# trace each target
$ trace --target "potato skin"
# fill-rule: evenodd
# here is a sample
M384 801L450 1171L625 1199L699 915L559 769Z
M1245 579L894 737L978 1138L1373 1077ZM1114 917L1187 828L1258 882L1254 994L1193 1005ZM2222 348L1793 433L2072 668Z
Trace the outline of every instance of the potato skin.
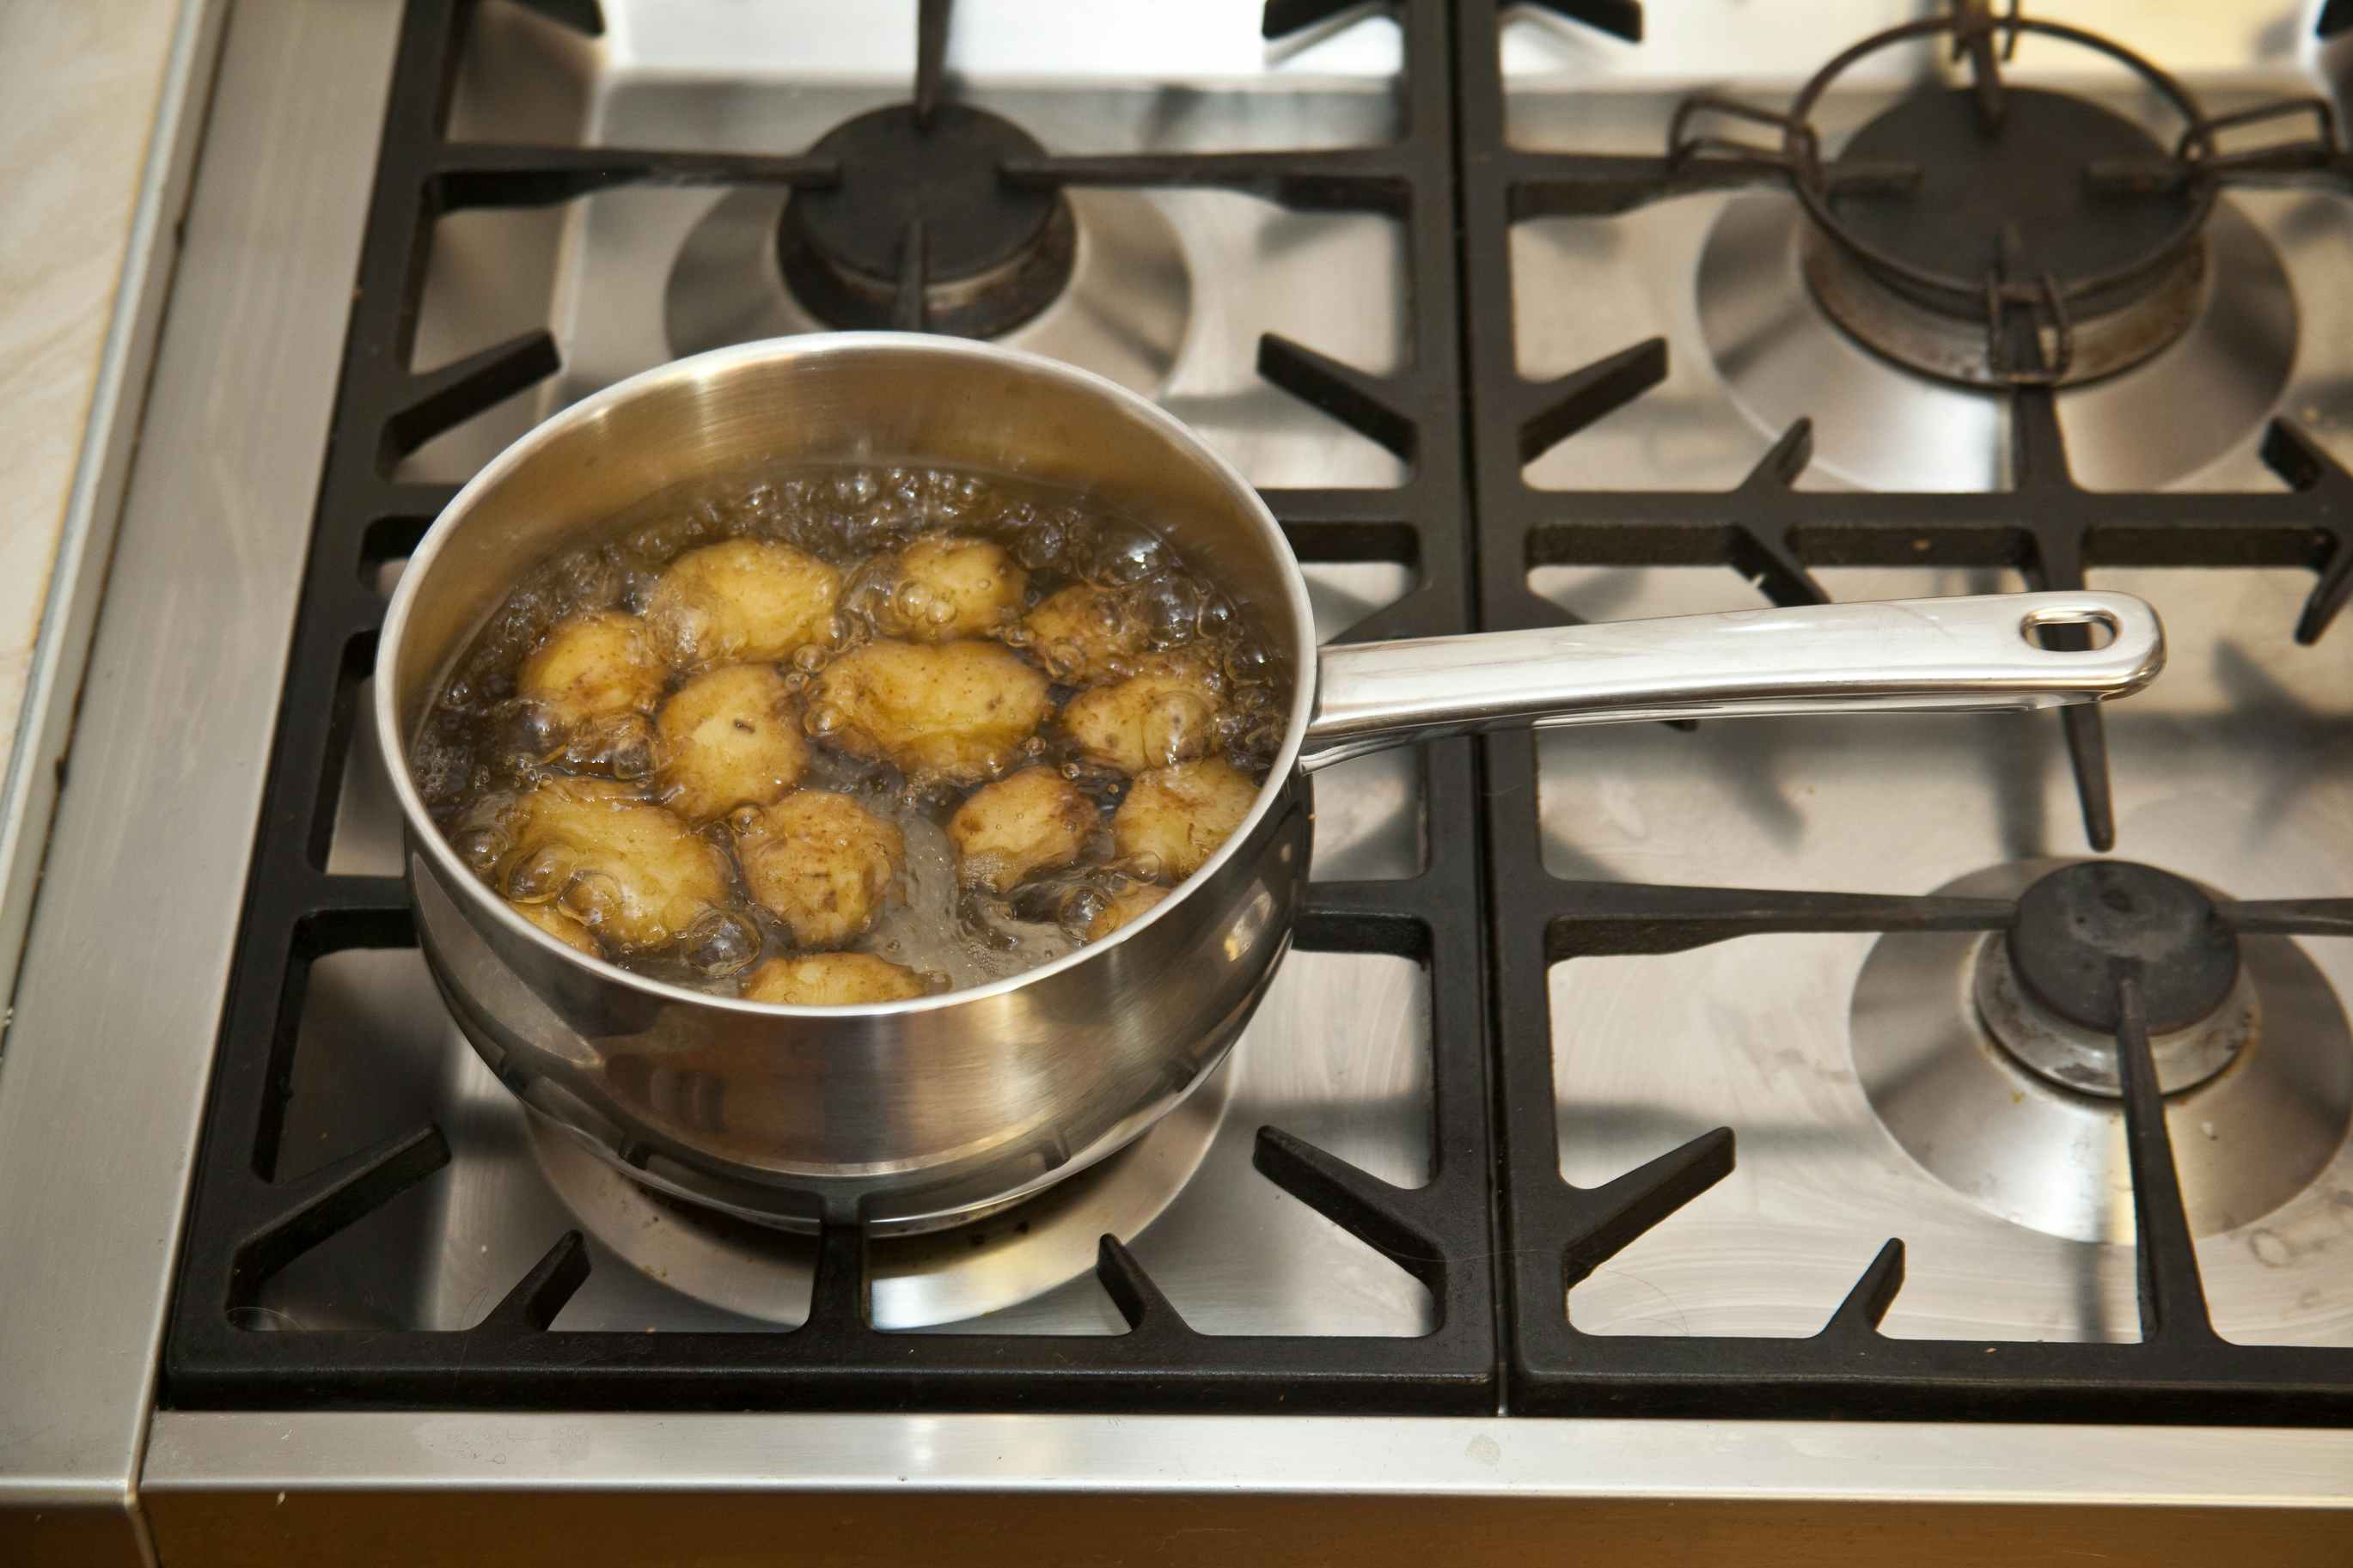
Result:
M1093 805L1082 792L1053 768L1034 765L977 790L953 816L945 830L958 850L960 876L965 882L1000 894L1038 871L1069 866L1077 860L1098 816Z
M1204 755L1215 738L1215 721L1222 702L1222 680L1206 661L1195 656L1163 655L1145 661L1133 676L1083 691L1065 704L1060 722L1085 757L1134 776Z
M1099 941L1129 923L1166 898L1170 889L1154 884L1138 882L1115 897L1098 913L1087 927L1085 934L1087 942Z
M531 923L565 944L592 958L604 958L603 949L586 925L569 912L554 903L527 904L509 901L509 907Z
M880 639L833 659L815 681L809 710L812 732L852 756L886 758L909 773L935 773L955 781L980 778L998 771L1050 714L1049 682L1042 673L996 643L967 639L934 647Z
M1148 854L1157 858L1159 880L1177 882L1198 869L1240 825L1256 799L1260 785L1220 758L1209 757L1147 773L1136 780L1113 818L1118 853L1131 858Z
M1147 640L1145 625L1120 594L1085 584L1073 584L1049 595L1029 612L1023 622L1030 645L1059 681L1090 686L1114 678L1114 665L1133 661L1144 653Z
M662 705L656 725L665 760L659 777L663 804L691 822L708 821L741 804L766 806L793 790L807 769L809 750L790 687L774 667L754 664L721 667L693 677Z
M542 705L565 728L634 712L652 712L669 673L644 621L622 610L599 610L572 615L554 625L517 669L517 696Z
M897 560L893 592L878 615L878 623L889 635L923 643L941 643L985 635L1018 617L1027 586L1028 572L1000 546L987 540L944 534L925 536L906 546Z
M846 795L805 789L752 816L736 826L738 858L746 884L754 898L790 931L797 945L812 948L837 947L867 931L896 891L896 880L905 865L903 837L897 826L874 816Z
M827 641L840 589L840 574L825 562L785 543L737 538L684 552L664 570L651 592L645 618L663 653L681 669L733 662L772 662L785 659L801 646Z
M746 979L742 993L744 999L772 1004L825 1006L861 1005L914 998L927 994L928 987L914 971L868 953L827 952L775 958L761 963Z
M603 780L557 779L543 784L518 800L512 823L518 863L549 851L570 871L559 898L564 909L615 950L627 952L662 947L677 938L708 910L726 904L730 887L723 852L667 810Z

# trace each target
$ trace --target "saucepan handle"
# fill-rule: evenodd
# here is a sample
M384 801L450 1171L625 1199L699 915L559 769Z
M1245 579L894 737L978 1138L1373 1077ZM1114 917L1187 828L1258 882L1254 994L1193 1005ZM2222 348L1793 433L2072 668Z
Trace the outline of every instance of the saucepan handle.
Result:
M1316 702L1300 763L1309 771L1362 752L1419 739L1504 729L1771 714L2033 709L2119 698L2147 685L2164 666L2164 637L2158 616L2144 600L2114 592L2069 591L1810 605L1328 647L1318 655Z

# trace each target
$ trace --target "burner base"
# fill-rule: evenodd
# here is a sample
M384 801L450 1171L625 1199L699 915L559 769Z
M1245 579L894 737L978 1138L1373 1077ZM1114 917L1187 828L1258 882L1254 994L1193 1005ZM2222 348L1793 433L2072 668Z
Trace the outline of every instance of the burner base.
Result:
M1160 1215L1197 1172L1222 1121L1236 1070L1231 1055L1187 1100L1130 1146L1033 1197L952 1228L875 1231L870 1241L871 1321L881 1330L912 1330L960 1321L1026 1301L1092 1270L1103 1234L1131 1239ZM641 1273L699 1301L765 1322L796 1325L806 1320L818 1257L815 1237L693 1205L634 1182L574 1135L536 1115L529 1118L531 1150L547 1180L592 1237Z
M2130 1245L2135 1232L2121 1101L2063 1088L2017 1060L1989 1028L1974 1000L1980 964L2005 965L2001 933L1891 933L1875 943L1858 980L1849 1019L1853 1067L1879 1120L1915 1163L1970 1202L2016 1224L2069 1239ZM2167 1121L2192 1231L2207 1236L2250 1224L2297 1195L2327 1166L2353 1123L2353 1032L2327 981L2291 938L2242 938L2242 977L2255 997L2248 1037L2226 1068L2167 1099ZM2013 899L2063 861L2033 861L1988 868L1935 889L1936 896Z
M1800 208L1778 196L1755 195L1726 202L1698 249L1696 321L1714 368L1742 415L1772 439L1801 417L1812 420L1813 449L1807 482L1832 477L1860 489L1983 492L2009 484L2009 397L1994 389L1918 372L1861 345L1821 308L1804 274L1806 220ZM2079 481L2102 489L2162 489L2226 456L2261 430L2276 407L2296 361L2299 313L2285 268L2269 238L2228 204L2219 205L2205 232L2205 276L2194 321L2168 349L2130 370L2055 394L2072 468ZM2078 358L2090 353L2078 326Z
M1185 248L1169 219L1151 197L1124 190L1079 190L1066 198L1075 229L1069 280L1043 309L997 334L997 341L1081 366L1146 396L1159 395L1174 371L1194 312L1194 289ZM669 353L681 356L760 339L831 330L785 279L776 237L788 198L774 191L752 188L733 192L713 204L688 233L664 283L663 333ZM963 331L956 321L934 317L935 329Z

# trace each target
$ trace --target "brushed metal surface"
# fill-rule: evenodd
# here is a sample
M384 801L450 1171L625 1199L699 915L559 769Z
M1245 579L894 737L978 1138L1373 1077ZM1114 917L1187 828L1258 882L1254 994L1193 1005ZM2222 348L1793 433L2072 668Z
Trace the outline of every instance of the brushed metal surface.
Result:
M1430 1328L1430 1300L1420 1283L1265 1179L1250 1164L1258 1128L1279 1125L1400 1186L1426 1183L1431 1168L1430 1028L1427 975L1416 962L1381 954L1293 953L1224 1069L1149 1134L1030 1205L947 1236L874 1242L870 1307L885 1328L949 1321L994 1332L1117 1333L1124 1324L1091 1275L1098 1236L1120 1234L1193 1326L1204 1332L1416 1335ZM546 1150L522 1110L449 1023L417 952L349 949L314 963L294 1041L278 1174L291 1178L346 1151L428 1119L446 1130L453 1157L442 1173L290 1264L267 1285L242 1325L250 1329L462 1328L474 1322L565 1227L579 1226L590 1237L592 1273L556 1321L564 1329L753 1331L805 1317L812 1245L803 1237L652 1198L584 1152Z
M1146 231L1155 280L1120 286L1105 321L1071 310L1010 340L1140 386L1177 330L1176 359L1156 374L1161 401L1256 485L1392 487L1407 478L1405 463L1362 435L1263 380L1255 367L1259 334L1272 331L1375 374L1402 362L1408 282L1402 226L1382 215L1296 212L1232 192L1086 193L1089 231L1125 223ZM765 255L723 260L722 272L744 274L727 298L681 302L703 265L756 244L764 201L684 188L607 191L556 210L457 214L436 226L415 355L422 368L537 326L565 344L564 374L437 438L406 460L405 474L462 481L541 418L603 386L690 351L783 330L800 319ZM594 49L508 6L485 6L452 111L453 132L491 141L572 141L734 152L799 152L848 118L903 98L913 36L820 4L769 7L770 26L746 26L724 5L637 7ZM958 82L957 100L1012 120L1056 153L1114 154L1377 143L1398 130L1393 23L1350 27L1319 47L1245 59L1206 41L1224 28L1254 34L1256 19L1225 1L1175 16L1139 6L1080 29L1109 53L1133 48L1123 66L1087 74L1035 26L972 49L1012 48L1022 62L1006 76ZM1130 79L1133 72L1207 54L1223 56L1223 72L1183 80ZM986 38L987 17L959 15L950 43ZM1386 31L1393 46L1387 68L1366 46ZM1145 332L1143 347L1113 340L1112 323Z
M1683 1501L1733 1495L1810 1499L2114 1504L2134 1498L2164 1498L2169 1509L2211 1504L2353 1510L2353 1431L2021 1425L1407 1417L1030 1416L512 1415L495 1413L207 1413L160 1412L146 1485L154 1493L332 1484L379 1489L436 1487L456 1475L486 1474L502 1489L594 1490L658 1476L711 1488L774 1491L895 1489L901 1483L961 1492L1250 1492L1338 1495L1610 1497ZM2227 1476L2215 1464L2221 1449L2233 1453Z
M1199 1495L1300 1487L1339 1500L1305 1537L1253 1535L1269 1559L1316 1560L1355 1519L1354 1552L1479 1551L1510 1521L1483 1505L1514 1489L1595 1498L1506 1544L1525 1555L1575 1538L1596 1562L1655 1560L1662 1538L1692 1562L2065 1560L2070 1552L2206 1562L2225 1552L2283 1567L2342 1561L2353 1458L2342 1432L1887 1425L1056 1417L198 1413L157 1412L141 1479L169 1562L418 1561L429 1551L507 1564L654 1552L702 1561L832 1524L844 1549L923 1559L956 1531L1025 1562L1092 1561L1113 1540L1219 1562L1253 1517L1205 1515ZM112 1242L174 1231L210 1050L284 635L312 498L323 422L396 5L352 0L332 6L242 6L227 40L212 146L165 335L145 441L182 458L174 492L132 499L164 548L117 562L82 725L99 757L178 757L174 797L199 835L111 851L123 803L161 810L163 780L123 779L92 814L73 805L100 792L79 760L56 846L92 858L82 892L47 891L26 984L72 976L42 1005L44 1053L137 1052L137 1079L90 1079L0 1138L0 1207L13 1244L5 1291L5 1411L37 1409L42 1478L121 1502L134 1447L111 1436L144 1419L169 1248L140 1242L137 1279L113 1277ZM2307 576L2195 573L2174 583L2275 644L2201 651L2200 702L2168 720L2182 740L2211 719L2225 731L2182 785L2214 834L2217 805L2252 788L2263 817L2174 867L2219 883L2234 861L2263 872L2240 896L2344 885L2346 867L2314 858L2313 820L2347 820L2341 648L2297 655L2283 631ZM1561 805L1559 826L1599 825L1599 852L1675 879L1673 851L1623 829L1664 819L1672 786L1731 805L1710 853L1754 866L1733 879L1791 882L1785 836L1818 779L1790 771L1816 745L1764 750L1780 726L1707 726L1696 737L1592 731L1548 744L1560 768L1590 746L1682 745L1657 794L1630 789L1620 751L1599 790ZM1623 47L1524 6L1506 32L1516 56L1599 77L1810 69L1843 5L1797 28L1765 9L1654 5L1651 44ZM1967 824L1955 835L1935 811L1906 815L1905 856L1924 889L1995 836L2008 854L2078 850L2055 736L2037 742L2025 774L1989 777L1959 735L1928 752L1954 779L1933 800ZM2282 61L2310 27L2286 14L2128 6L2139 41L2190 71ZM1613 614L1739 607L1756 601L1727 574L1710 590L1672 573L1555 576L1549 588ZM276 649L238 689L206 696L218 744L181 748L185 673L211 616L248 621L210 634ZM2353 341L2353 305L2300 289L2314 377L2289 402L2326 440L2346 428L2348 405L2328 391L2327 353ZM153 885L120 868L130 856L166 872L183 921L147 925L138 987L104 956L125 903ZM1828 574L1841 597L2000 587L1999 576ZM1810 846L1836 886L1878 886L1876 858L1819 826ZM1685 484L1716 460L1737 479L1763 442L1742 426L1738 449L1669 442ZM2335 206L2287 196L2314 256L2342 255ZM1093 1487L1116 1514L1048 1515L1042 1492ZM908 37L908 6L827 6L827 13ZM2304 760L2233 784L2219 768L2272 745ZM1602 481L1621 416L1570 443ZM101 1169L113 1180L107 1205L58 1200L59 1184ZM1761 749L1703 772L1692 755L1738 730ZM792 1516L753 1512L764 1488L825 1499ZM1082 56L1113 33L1073 27L1044 42ZM2155 595L2179 640L2187 607L2157 585L2115 582ZM210 851L200 835L223 800L242 805ZM7 1447L10 1497L25 1497L25 1447ZM2340 659L2318 692L2296 658ZM1179 1517L1139 1509L1140 1488L1174 1500ZM451 1045L446 1021L425 1015L404 1021ZM1394 752L1344 764L1346 772L1411 762ZM1595 318L1641 330L1601 294ZM540 1512L508 1513L520 1487L542 1498ZM938 1493L951 1513L919 1512L912 1492ZM2115 26L2106 0L2070 17ZM1401 1512L1366 1499L1420 1489ZM233 263L214 247L240 232L248 249ZM727 62L679 58L682 79ZM1581 851L1556 840L1552 863L1575 866ZM624 38L638 15L607 0ZM1448 1512L1433 1489L1481 1505ZM28 1142L38 1179L16 1179Z
M1907 1240L1908 1276L1885 1324L1890 1333L1980 1338L2131 1338L2137 1333L2131 1247L2065 1240L2001 1220L1921 1169L1881 1123L1859 1081L1848 1014L1872 936L1755 936L1679 955L1576 961L1552 972L1552 1018L1562 1170L1579 1184L1603 1180L1720 1123L1739 1130L1738 1168L1578 1288L1570 1305L1594 1331L1808 1333L1890 1235ZM1922 894L1986 866L2086 852L2061 735L2047 721L1994 716L1704 726L1694 733L1612 728L1543 740L1537 781L1547 866L1557 874L1665 882ZM2165 618L2170 652L2167 675L2105 717L2121 853L2243 899L2331 894L2353 882L2353 640L2297 647L2291 631L2310 576L2298 570L2094 570L2096 584L2146 596ZM2312 1184L2271 1215L2200 1239L2198 1255L2219 1332L2250 1342L2345 1343L2353 1332L2353 1156L2342 1148ZM1754 589L1729 571L1588 571L1548 577L1553 593L1618 614L1661 614L1757 601ZM1849 568L1822 574L1836 597L1991 584L1987 574ZM2295 943L2340 1005L2353 998L2353 954L2341 941Z
M376 137L396 5L248 6L228 30L80 710L0 1077L0 1501L128 1503L144 1436L160 1332L305 552Z
M1855 1075L1882 1122L1923 1169L1998 1217L2075 1241L2133 1245L2134 1212L2121 1110L2114 1088L2073 1089L2049 1080L2008 1050L1982 1011L1984 976L2012 974L1997 933L1898 933L1874 942L1855 984L1849 1034ZM2166 1118L2189 1219L2199 1236L2251 1227L2306 1190L2338 1153L2353 1115L2353 1037L2342 1004L2292 938L2241 938L2245 1029L2237 1058L2210 1064L2198 1057L2195 1028L2150 1046L2186 1069L2179 1087L2168 1083ZM1936 889L1954 897L2015 898L2059 861L2028 860L1969 873Z
M2003 489L2008 423L2001 397L1905 369L1856 342L1828 317L1799 268L1818 247L1806 244L1803 212L1787 196L1747 196L1723 205L1697 257L1696 301L1700 328L1727 394L1760 432L1780 433L1803 416L1816 421L1815 465L1827 476L1865 488ZM2299 348L2295 296L2271 242L2233 206L2219 205L2205 231L2210 263L2191 298L2196 310L2181 337L2137 368L2060 391L2056 400L2071 454L2103 488L2162 489L2247 443L2261 428L2285 387ZM2097 321L2079 330L2079 360L2095 363Z
M1157 395L1176 365L1189 322L1192 286L1183 240L1159 205L1139 193L1108 190L1066 193L1077 236L1072 271L1061 293L1037 316L993 341L1090 369L1145 395ZM670 353L681 356L760 339L828 330L791 293L778 267L776 236L789 197L753 187L727 194L712 204L678 247L664 292L664 335ZM631 248L643 248L648 239L641 226L632 226Z
M1515 224L1510 240L1517 365L1530 379L1561 375L1656 334L1669 341L1669 373L1661 385L1530 463L1525 478L1538 489L1697 489L1735 486L1798 416L1812 417L1814 458L1799 489L1881 488L1972 492L2007 486L2007 425L2000 398L1901 370L1855 344L1823 319L1799 271L1787 196L1696 195L1607 218L1551 218ZM2277 484L2257 456L2266 416L2285 411L2341 459L2353 456L2353 303L2342 289L2341 258L2353 238L2353 204L2308 193L2251 190L2216 214L2207 310L2180 342L2135 370L2056 395L2075 478L2091 488L2266 488ZM1536 77L1512 96L1514 121L1535 145L1656 153L1683 87L1630 82L1624 90L1565 93ZM2312 82L2286 68L2192 81L2218 110L2274 94L2310 94ZM1892 100L1900 85L1834 94L1821 118L1831 143ZM1736 91L1770 105L1782 101L1790 87L1755 78ZM2123 27L2170 67L2162 29ZM1806 37L1835 37L1810 16Z
M1200 1084L1247 1022L1285 948L1308 868L1303 774L1362 751L1508 725L1588 724L1677 716L2038 707L2130 694L2163 668L2163 633L2151 611L2130 596L2084 592L1802 607L1556 631L1509 632L1319 649L1303 576L1260 494L1160 407L1106 379L1001 345L899 332L785 337L708 352L628 377L542 423L466 484L422 539L395 589L377 650L372 717L409 836L408 873L422 947L463 1030L518 1095L650 1186L750 1217L860 1219L903 1229L974 1215L1073 1175L1133 1140ZM1020 974L934 996L858 1008L773 1006L667 984L580 954L529 922L471 872L432 821L408 773L407 747L449 664L524 573L662 492L776 464L879 460L976 468L1080 490L1163 535L1222 584L1259 630L1291 695L1287 731L1250 814L1170 898L1109 937ZM2052 652L2036 641L2044 627L2094 624L2109 634L2096 649Z

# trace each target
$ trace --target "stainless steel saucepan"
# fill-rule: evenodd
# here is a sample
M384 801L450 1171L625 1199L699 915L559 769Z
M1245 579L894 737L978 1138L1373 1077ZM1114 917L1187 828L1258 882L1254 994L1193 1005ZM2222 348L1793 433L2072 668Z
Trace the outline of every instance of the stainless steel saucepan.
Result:
M1501 728L1858 710L2027 709L2123 696L2150 681L2163 663L2162 630L2148 605L2121 594L2070 592L1814 606L1317 649L1303 575L1274 519L1242 477L1162 409L1093 375L1018 352L944 337L862 332L771 340L681 360L607 388L536 427L469 483L424 537L388 608L375 669L375 721L406 823L407 863L424 952L465 1034L514 1093L644 1182L773 1223L853 1220L900 1230L956 1222L1018 1199L1120 1148L1171 1109L1219 1062L1257 1005L1286 950L1309 874L1309 773L1342 757L1421 738ZM792 1007L712 997L589 961L523 921L469 872L430 822L408 774L409 742L448 663L525 571L667 486L782 462L892 461L972 468L1079 488L1169 537L1262 625L1293 694L1280 757L1243 826L1176 894L1113 936L1026 973L973 989L861 1008ZM2036 642L2038 627L2096 623L2108 636L2095 651L2050 651Z

